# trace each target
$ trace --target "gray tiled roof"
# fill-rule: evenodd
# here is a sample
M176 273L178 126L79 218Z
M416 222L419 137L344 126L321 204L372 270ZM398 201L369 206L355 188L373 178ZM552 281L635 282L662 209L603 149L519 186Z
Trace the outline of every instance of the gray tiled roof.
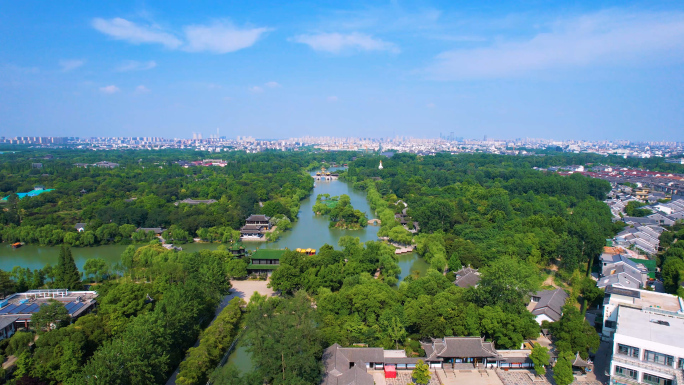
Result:
M442 339L433 339L431 344L422 343L427 356L426 361L431 361L440 360L444 358L458 357L462 358L471 357L496 357L498 355L491 342L484 342L481 337L445 337ZM427 350L431 350L429 354Z
M464 288L477 286L478 284L481 279L478 273L470 273L466 275L458 278L454 281L454 285Z
M577 352L576 356L572 364L572 366L581 367L588 367L592 365L587 362L580 357L579 352Z
M558 321L561 317L562 313L562 308L565 304L566 299L568 298L568 294L562 289L557 289L553 290L546 290L538 292L534 295L541 298L532 311L532 314L537 315L545 314L554 321Z
M161 233L165 230L163 228L157 227L155 228L139 228L135 231L143 231L147 232L152 231L156 233Z
M340 376L336 380L335 385L374 385L375 383L373 377L366 372L365 364L364 366L355 365L355 366L345 372Z
M269 221L270 217L264 216L266 215L258 215L252 214L245 220L248 221L259 221L257 222Z
M629 275L624 273L617 273L600 279L597 284L597 287L604 288L610 286L616 286L631 289L639 289L641 286L640 281L635 279Z
M325 367L325 372L322 384L327 385L373 385L374 383L372 376L366 372L366 368L365 364L370 362L379 363L384 362L384 354L382 348L343 348L338 344L334 344L324 351L322 359ZM355 364L350 368L352 362Z
M0 330L10 325L16 321L19 317L19 316L10 315L6 315L4 316L0 316Z
M455 272L456 278L454 282L455 285L464 288L477 286L480 280L481 279L477 269L473 269L469 267L465 267Z

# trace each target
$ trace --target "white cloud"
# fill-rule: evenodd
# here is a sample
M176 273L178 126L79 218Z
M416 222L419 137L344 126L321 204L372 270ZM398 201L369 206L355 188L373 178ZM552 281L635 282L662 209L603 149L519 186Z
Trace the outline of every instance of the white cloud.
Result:
M147 43L154 43L161 44L172 49L179 47L183 43L178 38L171 34L160 30L157 26L141 26L122 18L115 18L108 20L100 18L95 18L92 22L92 26L99 31L116 39L125 41L136 44Z
M278 83L274 81L270 81L270 82L265 83L265 86L269 88L277 88L282 86Z
M62 72L68 72L80 67L84 64L84 60L60 60L59 63L62 69Z
M117 86L113 85L108 85L110 86L100 87L100 91L103 93L108 94L113 94L120 91L120 90Z
M193 52L207 51L222 54L237 51L254 45L261 36L263 34L270 30L269 28L255 28L239 29L228 23L216 22L210 25L193 25L184 27L187 43L184 48L186 51Z
M254 87L250 87L249 90L252 93L261 93L263 92L263 88L258 86L252 86Z
M504 41L485 47L448 51L437 56L435 63L425 70L430 77L445 80L455 80L479 78L499 78L523 75L534 71L552 69L584 68L599 65L659 64L667 59L682 60L684 49L684 13L679 12L659 13L629 13L612 10L554 22L548 32L540 33L525 41Z
M130 60L125 62L115 69L117 72L140 71L152 69L156 67L157 65L155 61L140 62L138 61Z
M308 45L313 49L317 51L321 51L333 53L340 53L346 50L373 51L386 51L394 53L398 53L400 50L395 44L378 39L366 34L355 32L347 34L335 33L323 33L312 35L298 35L290 40Z
M135 93L140 94L149 93L150 91L150 89L143 85L136 86Z
M39 68L37 67L24 67L17 65L9 63L3 65L4 69L14 72L18 73L27 74L35 74L40 72Z
M328 96L326 100L329 102L336 102L338 101L338 97L336 96Z

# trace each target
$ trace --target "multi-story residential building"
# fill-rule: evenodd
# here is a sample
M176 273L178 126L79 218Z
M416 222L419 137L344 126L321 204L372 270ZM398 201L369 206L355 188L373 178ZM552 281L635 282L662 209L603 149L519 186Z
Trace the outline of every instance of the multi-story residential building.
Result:
M604 337L611 336L613 352L610 365L610 383L617 385L647 384L652 385L684 385L684 303L681 298L672 295L641 290L607 287L604 314Z

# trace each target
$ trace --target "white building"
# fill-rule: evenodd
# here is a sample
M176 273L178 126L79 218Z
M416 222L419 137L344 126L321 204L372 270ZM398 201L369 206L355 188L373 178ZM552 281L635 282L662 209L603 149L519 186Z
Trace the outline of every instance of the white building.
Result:
M613 353L610 366L611 384L623 384L680 385L684 384L684 306L681 298L672 295L641 290L635 290L609 287L606 291L607 296L605 301L603 334L612 336Z

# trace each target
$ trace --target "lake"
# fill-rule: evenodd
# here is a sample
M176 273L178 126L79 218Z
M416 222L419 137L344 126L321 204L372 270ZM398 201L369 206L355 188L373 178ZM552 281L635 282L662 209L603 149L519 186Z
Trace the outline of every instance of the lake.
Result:
M357 237L363 242L377 239L378 226L370 226L357 230L346 230L328 227L329 219L323 216L316 216L312 209L318 194L330 194L331 196L348 195L354 208L366 213L368 219L376 218L367 201L365 193L352 189L351 184L337 180L327 181L317 180L312 195L301 202L299 217L291 230L284 232L277 242L244 242L245 247L249 250L260 248L310 248L318 250L326 243L337 248L340 237L347 235ZM58 260L59 247L40 246L28 245L14 250L9 244L1 244L0 249L0 269L10 272L15 265L34 269L41 268L47 264L56 265ZM93 247L73 247L72 251L76 264L81 270L86 260L92 258L101 258L111 264L117 263L127 245L105 245ZM415 273L422 276L430 266L415 253L398 254L398 261L401 271L398 277L400 281L410 274ZM235 364L243 373L252 369L251 356L243 346L239 345L228 358L228 364ZM207 249L215 250L220 244L196 243L181 245L184 251L191 252Z

